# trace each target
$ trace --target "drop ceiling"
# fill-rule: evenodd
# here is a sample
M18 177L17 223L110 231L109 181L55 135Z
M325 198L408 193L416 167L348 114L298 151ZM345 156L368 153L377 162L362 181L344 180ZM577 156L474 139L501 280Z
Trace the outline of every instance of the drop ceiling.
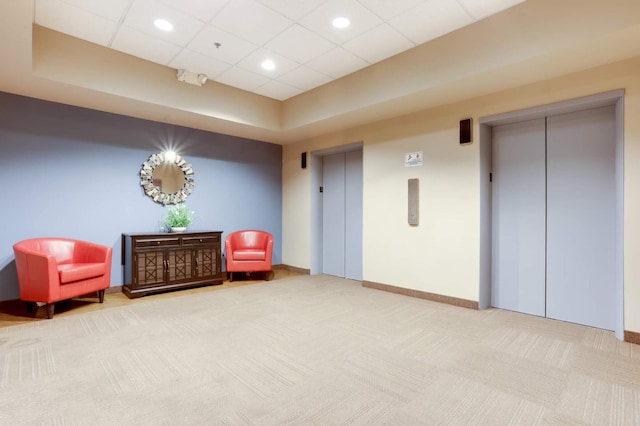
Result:
M640 56L640 0L531 0L498 4L491 0L347 0L188 0L1 0L0 11L0 91L107 112L280 144L288 144L341 133L336 139L358 139L358 126L377 122L382 130L385 120L403 116L410 123L412 113L453 104L462 118L468 116L467 100ZM330 8L345 4L362 13L350 15L353 35L334 33L328 22L334 15ZM171 36L152 35L149 11L170 11L175 29ZM273 76L256 69L262 59L260 53L271 52L286 60ZM211 79L200 88L177 80L178 66L195 73L206 73ZM621 89L605 75L607 89Z
M519 4L525 0L229 0L35 0L34 23L47 28L177 70L183 69L195 75L203 74L210 80L278 100L285 100L350 74ZM337 17L347 17L351 23L346 29L333 28L332 20ZM156 19L164 19L173 25L173 31L163 31L153 26ZM263 69L260 64L267 59L276 64L273 70Z

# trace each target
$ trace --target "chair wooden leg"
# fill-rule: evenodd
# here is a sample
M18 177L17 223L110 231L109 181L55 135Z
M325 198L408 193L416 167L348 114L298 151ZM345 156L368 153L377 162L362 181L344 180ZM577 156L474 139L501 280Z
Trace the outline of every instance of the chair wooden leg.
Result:
M233 272L227 272L227 277L229 282L233 282Z
M55 303L50 303L46 305L47 311L47 317L48 319L52 319L54 314Z
M36 302L26 302L27 313L32 314L34 314L37 310L37 306Z
M104 301L105 290L103 289L104 290L99 290L98 293L99 302L101 303L105 302Z
M269 281L270 279L270 271L265 271L265 281Z

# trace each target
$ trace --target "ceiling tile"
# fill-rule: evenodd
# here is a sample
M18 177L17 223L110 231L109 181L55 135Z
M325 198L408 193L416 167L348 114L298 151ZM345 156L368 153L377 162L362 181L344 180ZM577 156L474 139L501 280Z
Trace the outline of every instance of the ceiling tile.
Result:
M205 27L188 46L188 48L216 59L231 64L236 64L243 58L259 48L257 46L212 25L206 25ZM216 47L215 43L220 43L220 47Z
M117 28L117 22L106 19L90 13L84 10L57 0L44 0L37 3L35 9L35 22L39 25L82 39L105 46L107 46L114 34Z
M154 0L135 0L127 15L123 23L124 25L158 38L184 47L191 41L204 25L202 21L167 6ZM160 18L170 21L174 27L173 31L168 32L157 29L153 21Z
M316 8L326 0L257 0L262 4L276 12L281 14L293 20L297 20Z
M525 1L526 0L485 0L481 1L473 0L457 0L477 21L490 15L495 14Z
M335 44L327 40L296 24L292 26L280 34L266 45L267 48L281 55L298 62L303 63L327 52L335 47Z
M116 22L120 20L128 9L131 2L131 0L111 0L107 1L101 0L64 0L65 3L81 8L93 14L101 16L105 18ZM49 2L49 0L37 0L35 4Z
M415 44L410 41L387 24L383 24L345 44L343 47L360 57L371 63L378 62L415 46Z
M367 62L344 49L339 46L331 51L307 63L310 68L335 78L339 78L363 68L369 65Z
M225 8L212 20L212 24L232 34L258 45L263 46L270 40L293 24L291 20L252 0L234 0L229 2Z
M248 71L261 74L268 78L273 79L293 69L298 66L298 64L273 52L263 48L254 52L238 63L238 66ZM263 61L269 59L275 63L276 68L272 70L264 70L261 65Z
M218 82L249 91L252 91L258 87L267 83L269 79L258 74L250 72L238 67L233 67L228 70L216 78Z
M159 2L205 22L209 22L225 5L230 0L182 0L178 1L172 0L158 0Z
M382 23L382 20L363 6L354 0L329 0L318 8L300 20L301 25L338 44L346 42ZM340 16L349 18L352 24L348 27L343 29L337 29L332 26L332 20Z
M349 74L490 15L521 3L526 0L217 0L35 0L34 23L176 69L184 68L192 72L205 74L212 80L278 99L284 99L303 91L309 90ZM174 25L174 31L167 33L156 29L152 22L157 18L169 19ZM342 30L334 29L330 22L337 16L347 16L351 21L351 26ZM276 70L267 71L260 66L267 57L277 64Z
M384 20L388 20L420 4L424 2L424 0L392 0L394 1L386 0L358 0L361 4L369 9ZM478 0L471 0L476 2ZM445 1L452 1L450 0L444 0Z
M197 74L205 74L209 79L213 79L231 67L231 65L211 58L196 52L187 49L183 49L169 64L170 67L177 69L184 69Z
M400 15L389 22L395 29L414 42L420 44L432 40L474 22L471 17L456 1L432 1L427 2Z
M327 83L332 80L330 77L305 66L300 66L278 78L278 81L282 82L306 91Z
M149 35L125 26L121 26L113 42L111 47L115 49L159 64L166 65L176 56L181 49L179 46L173 44L153 37Z
M271 81L267 83L254 90L254 92L274 99L280 100L284 100L299 94L302 93L302 90L277 81Z

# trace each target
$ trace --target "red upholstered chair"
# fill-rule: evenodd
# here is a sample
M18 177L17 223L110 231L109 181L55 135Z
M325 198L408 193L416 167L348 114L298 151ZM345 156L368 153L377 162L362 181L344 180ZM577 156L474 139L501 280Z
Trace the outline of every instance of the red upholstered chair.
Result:
M233 272L264 272L267 282L272 268L273 235L267 232L258 230L244 230L234 232L228 235L225 242L226 258L226 269L229 280L233 282Z
M97 292L100 303L104 302L104 290L110 286L110 280L112 253L112 248L88 242L63 238L36 238L20 241L13 246L20 290L20 299L26 301L29 312L34 312L37 303L45 303L47 307L47 318L53 318L55 302L85 295L90 293Z

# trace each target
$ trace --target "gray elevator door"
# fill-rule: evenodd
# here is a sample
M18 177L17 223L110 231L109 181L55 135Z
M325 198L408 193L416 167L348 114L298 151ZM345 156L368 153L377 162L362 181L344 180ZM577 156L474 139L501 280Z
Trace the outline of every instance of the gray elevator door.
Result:
M323 273L355 280L362 280L362 150L323 156Z
M615 233L616 215L615 150L615 108L611 106L551 117L547 118L547 207L547 317L611 330L615 328Z
M501 126L493 127L493 255L492 306L611 330L615 329L615 221L616 195L615 172L615 107L604 107Z
M345 157L344 153L323 156L323 273L341 277L345 277L345 193L346 189L345 184Z
M492 153L493 175L492 192L493 208L492 306L504 309L541 316L545 316L545 190L545 119L538 119L529 121L494 127Z

